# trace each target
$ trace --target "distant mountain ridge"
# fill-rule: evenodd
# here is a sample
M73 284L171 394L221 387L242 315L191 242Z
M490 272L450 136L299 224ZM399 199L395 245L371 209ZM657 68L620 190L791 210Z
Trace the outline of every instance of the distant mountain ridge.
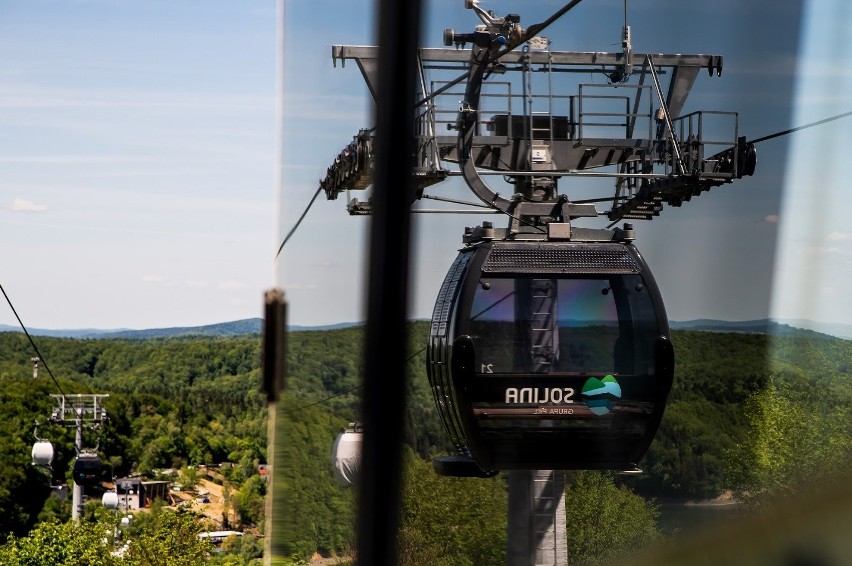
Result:
M85 339L104 339L108 338L135 339L165 338L184 336L231 336L261 333L263 325L261 317L192 327L176 327L133 330L135 329L78 329L56 330L27 328L27 332L34 336L46 336ZM709 319L698 319L689 321L669 321L672 330L688 330L712 332L732 332L755 333L783 336L796 335L825 335L843 339L852 339L852 325L825 323L803 320L780 320L764 319L744 321L728 321ZM306 331L329 330L363 325L365 322L349 322L319 326L288 326L289 331ZM0 325L0 332L21 332L20 327Z
M260 334L263 327L263 318L252 318L192 327L178 327L143 329L59 329L61 330L28 328L29 335L85 339L105 339L109 338L136 339L163 338L185 336L204 336L208 337L223 336L231 336L251 334ZM322 330L327 330L361 325L362 323L341 323L332 325L316 326L288 326L289 331ZM20 327L0 324L0 332L22 332Z
M793 335L814 334L826 335L844 339L852 339L852 325L848 325L833 323L822 323L800 319L782 320L764 319L744 321L727 321L708 319L698 319L690 321L670 321L670 329L694 330L712 332L734 332L757 333L781 336Z

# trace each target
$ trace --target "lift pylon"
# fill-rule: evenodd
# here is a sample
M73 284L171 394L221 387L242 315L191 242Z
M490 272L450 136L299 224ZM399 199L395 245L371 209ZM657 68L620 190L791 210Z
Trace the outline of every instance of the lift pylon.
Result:
M83 427L98 429L108 418L105 410L102 406L102 400L110 396L106 394L51 394L58 404L51 414L51 420L58 423L75 429L75 449L77 456L75 463L74 483L72 505L72 519L77 522L82 512L84 486L78 482L78 478L91 478L86 480L89 485L98 479L92 475L96 467L99 472L100 466L96 450L84 450L83 445ZM81 462L81 469L77 471L77 462Z

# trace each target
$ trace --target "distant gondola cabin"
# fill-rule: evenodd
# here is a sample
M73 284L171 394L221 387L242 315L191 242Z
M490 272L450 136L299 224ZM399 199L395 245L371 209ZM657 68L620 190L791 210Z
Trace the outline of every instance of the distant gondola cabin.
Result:
M83 486L89 486L97 484L101 481L101 463L97 454L91 453L80 453L74 463L72 475L75 484Z

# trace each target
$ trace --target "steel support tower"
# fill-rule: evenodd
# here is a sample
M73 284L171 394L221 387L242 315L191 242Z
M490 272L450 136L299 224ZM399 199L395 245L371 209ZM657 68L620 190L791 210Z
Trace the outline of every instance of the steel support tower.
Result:
M57 403L57 407L52 411L51 421L57 422L65 426L75 429L75 451L78 457L83 451L83 432L84 426L92 429L96 429L107 420L107 415L100 402L109 394L51 394ZM75 482L73 487L72 506L72 519L77 522L82 511L83 501L83 487Z

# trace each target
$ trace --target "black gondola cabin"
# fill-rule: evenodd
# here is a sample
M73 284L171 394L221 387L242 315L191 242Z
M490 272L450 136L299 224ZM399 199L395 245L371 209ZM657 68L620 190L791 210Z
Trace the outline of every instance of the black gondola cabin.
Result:
M73 480L77 485L86 486L94 485L100 482L101 478L101 463L97 454L93 453L80 453L75 460L72 473Z
M482 240L462 248L444 280L433 314L427 358L427 370L434 398L446 429L459 454L434 460L436 471L444 475L489 475L506 469L592 469L635 470L657 430L673 378L673 353L664 306L654 278L636 247L617 230L610 241L577 242Z

